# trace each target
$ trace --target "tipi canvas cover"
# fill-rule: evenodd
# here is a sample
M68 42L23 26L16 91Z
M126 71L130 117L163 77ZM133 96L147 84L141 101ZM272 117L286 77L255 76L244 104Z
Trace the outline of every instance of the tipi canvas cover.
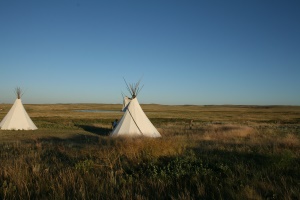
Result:
M20 89L17 89L17 95L18 97L15 101L12 107L4 118L1 122L0 124L0 128L3 130L33 130L37 129L37 128L28 115L24 107L20 98L21 94L21 93Z
M125 112L127 107L127 106L131 100L129 97L125 96L123 100L123 103L122 112Z
M127 108L123 116L120 120L118 124L113 130L111 134L111 136L136 136L157 137L161 137L160 133L157 130L145 114L140 105L137 99L138 98L134 98L128 103Z

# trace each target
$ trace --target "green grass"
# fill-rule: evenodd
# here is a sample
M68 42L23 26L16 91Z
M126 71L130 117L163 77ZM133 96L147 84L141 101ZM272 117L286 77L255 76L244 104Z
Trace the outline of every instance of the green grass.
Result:
M73 111L79 109L118 110L121 105L89 104L73 104L59 105L24 105L27 111L39 129L34 131L8 131L0 130L0 199L300 199L300 107L288 107L276 106L268 107L246 106L183 106L141 105L147 115L162 134L162 138L112 138L108 137L111 122L116 118L120 118L123 113L82 113ZM11 105L1 105L0 118L4 117ZM191 130L189 124L191 119L195 120Z

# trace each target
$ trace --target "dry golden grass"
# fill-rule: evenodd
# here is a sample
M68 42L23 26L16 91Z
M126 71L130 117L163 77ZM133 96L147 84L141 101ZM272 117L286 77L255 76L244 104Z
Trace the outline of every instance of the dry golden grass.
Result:
M278 106L265 107L259 106L185 106L141 105L145 112L161 134L162 138L112 138L108 137L112 120L122 117L122 113L90 113L78 112L74 110L120 110L121 105L90 104L58 104L54 105L24 105L27 111L39 129L34 131L8 131L0 130L0 199L300 199L299 185L300 179L299 169L300 151L300 107ZM1 105L0 118L4 117L12 105ZM193 124L189 125L192 118Z
M249 137L254 135L257 132L253 128L248 126L244 126L238 125L229 124L227 125L209 125L205 128L203 136L203 140L227 140L237 138L237 139Z

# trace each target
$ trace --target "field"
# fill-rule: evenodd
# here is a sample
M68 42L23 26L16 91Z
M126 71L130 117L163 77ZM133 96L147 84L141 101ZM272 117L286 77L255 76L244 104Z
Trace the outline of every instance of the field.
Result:
M122 116L122 112L102 113L80 112L75 110L120 110L122 105L90 104L54 104L50 105L24 105L29 115L39 129L34 131L8 131L0 130L0 199L300 199L300 107L292 106L191 106L142 105L143 110L161 133L162 138L110 138L108 135L111 130L111 123L114 119L118 119ZM12 105L0 104L0 117L1 121Z

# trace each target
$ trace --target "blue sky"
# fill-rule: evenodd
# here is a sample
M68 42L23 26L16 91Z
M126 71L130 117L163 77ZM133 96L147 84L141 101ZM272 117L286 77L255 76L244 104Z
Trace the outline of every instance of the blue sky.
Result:
M18 85L24 90L23 103L122 103L121 91L128 94L123 77L130 83L135 82L142 78L141 84L144 86L138 97L141 103L176 104L195 104L199 105L216 104L295 105L300 105L300 4L298 0L281 1L273 0L231 0L225 1L209 0L102 0L42 0L0 0L0 103L13 103L15 97L14 90Z

